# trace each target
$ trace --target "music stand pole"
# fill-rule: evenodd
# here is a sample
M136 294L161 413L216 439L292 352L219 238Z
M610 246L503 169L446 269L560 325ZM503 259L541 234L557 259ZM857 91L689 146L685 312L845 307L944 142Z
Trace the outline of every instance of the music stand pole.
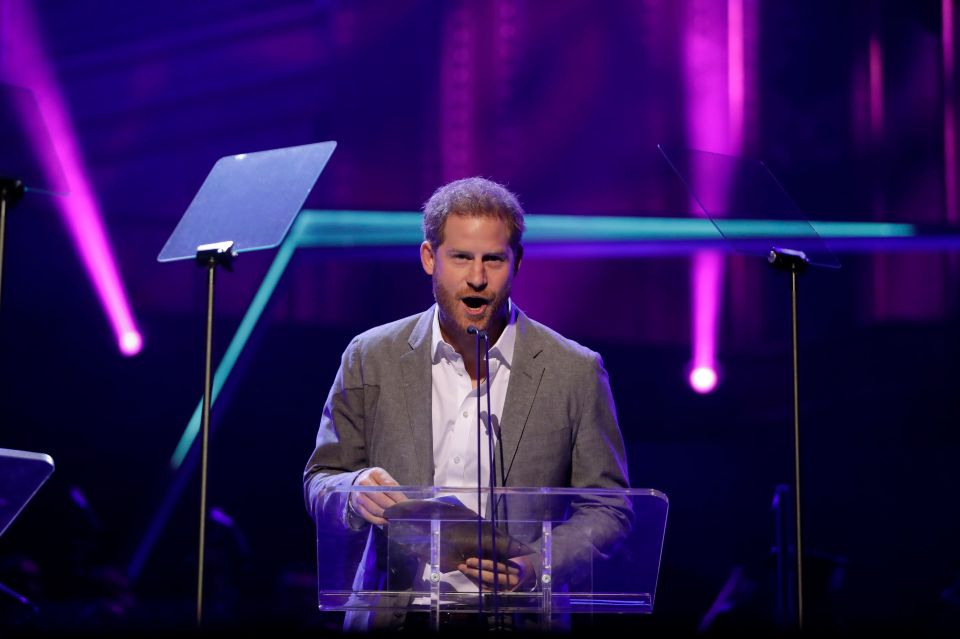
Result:
M804 271L809 264L809 260L804 252L800 251L775 247L769 252L768 261L777 270L789 271L791 279L792 366L793 395L793 433L794 479L795 531L795 581L798 630L802 631L803 625L802 535L801 520L800 476L799 394L798 385L798 323L797 300L797 276Z
M212 348L214 290L216 266L221 265L232 271L232 263L237 254L233 251L234 242L228 241L198 246L196 258L198 265L207 269L208 275L207 280L208 286L205 349L204 386L202 417L200 509L198 566L196 621L198 628L202 623L205 538L208 449L210 424L211 402Z
M11 208L24 196L24 186L22 181L10 178L0 177L0 293L2 293L2 281L6 215L8 207Z

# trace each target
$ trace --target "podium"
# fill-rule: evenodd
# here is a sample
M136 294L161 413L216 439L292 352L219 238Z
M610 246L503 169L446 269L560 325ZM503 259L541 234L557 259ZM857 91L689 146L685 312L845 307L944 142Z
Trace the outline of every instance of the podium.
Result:
M399 626L410 613L418 613L436 631L453 618L462 623L471 615L481 624L514 624L512 628L548 630L564 626L572 615L612 613L649 614L653 611L669 501L663 493L650 489L490 488L478 492L476 488L339 486L320 494L316 509L319 610L345 612L345 630L384 629ZM468 559L480 556L505 564L533 567L515 589L483 589L457 569ZM385 492L399 497L401 501L384 512L388 522L380 527L366 523L348 505L351 492ZM498 528L492 529L488 516L482 519L474 513L479 499L487 516L496 503Z

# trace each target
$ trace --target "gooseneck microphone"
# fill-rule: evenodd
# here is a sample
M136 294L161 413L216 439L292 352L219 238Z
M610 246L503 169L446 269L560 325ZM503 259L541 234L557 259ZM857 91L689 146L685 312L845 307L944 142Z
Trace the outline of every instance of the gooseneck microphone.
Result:
M481 359L483 360L485 370L487 407L487 452L489 464L489 493L492 551L494 620L498 619L498 594L499 584L496 536L497 503L494 497L496 483L495 458L492 425L491 400L491 386L489 360L489 338L488 333L473 326L468 326L467 333L476 336L477 423L477 483L478 505L478 553L479 569L482 574L482 554L483 550L482 539L482 498L481 431L482 427L481 406ZM478 596L478 609L482 624L483 601L482 592ZM483 357L481 357L481 340L484 346ZM482 580L478 588L482 590Z

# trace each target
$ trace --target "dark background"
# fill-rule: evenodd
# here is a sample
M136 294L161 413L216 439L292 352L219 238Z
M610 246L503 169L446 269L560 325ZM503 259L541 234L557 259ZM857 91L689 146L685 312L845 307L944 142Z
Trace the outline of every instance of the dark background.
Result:
M29 87L33 77L18 65L24 20L31 16L67 112L145 348L124 358L56 201L32 196L8 216L0 315L0 446L49 453L57 471L0 541L0 581L37 602L39 614L2 598L3 627L47 631L185 628L192 622L199 481L194 474L170 471L169 459L201 393L206 279L189 263L159 265L157 254L216 159L225 155L332 139L340 145L306 205L316 209L415 211L442 182L469 175L486 175L515 189L530 214L689 216L655 145L669 143L763 158L811 219L914 222L951 230L957 219L947 197L945 115L957 92L943 63L942 2L577 1L499 0L480 2L285 0L130 3L0 0L1 77ZM959 509L957 254L914 251L841 253L841 271L810 271L800 283L801 413L809 626L840 631L891 626L952 633L960 626ZM696 395L685 380L691 356L692 256L633 258L541 257L531 246L513 298L527 313L604 355L629 452L632 486L662 489L671 504L655 611L645 625L693 634L731 574L741 574L729 608L710 629L770 627L774 492L792 479L789 291L787 279L749 256L726 255L717 345L722 380L714 394ZM316 613L316 549L313 527L302 506L300 477L339 358L350 337L366 328L420 311L433 300L411 245L408 257L323 248L297 253L216 410L208 500L235 524L210 524L208 610L212 624L324 629L334 622ZM247 254L218 282L215 358L219 359L273 256ZM739 108L727 99L728 7L743 7L744 98ZM130 575L131 561L172 485L187 482L141 572ZM742 136L728 122L734 108L742 115Z

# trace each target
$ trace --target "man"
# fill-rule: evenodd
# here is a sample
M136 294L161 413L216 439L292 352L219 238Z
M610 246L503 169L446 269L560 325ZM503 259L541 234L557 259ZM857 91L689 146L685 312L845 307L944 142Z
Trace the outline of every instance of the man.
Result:
M525 316L510 300L511 285L523 260L524 213L516 197L501 185L482 178L468 178L440 187L425 204L420 256L423 269L431 277L436 304L426 312L372 329L355 338L346 350L323 411L315 449L303 474L307 507L316 520L335 521L352 530L370 529L366 549L354 582L354 590L397 589L383 563L384 509L405 499L402 493L330 493L336 485L477 487L477 462L485 485L490 468L487 454L476 455L477 392L485 408L489 392L491 420L500 456L495 462L498 485L522 487L628 488L625 452L607 376L599 356ZM618 501L601 503L573 504L573 515L554 531L554 568L573 572L624 537L632 521L629 507ZM457 567L465 576L490 588L495 574L502 589L534 589L541 571L537 552L497 563L469 558ZM489 379L477 379L476 338L468 329L486 331L491 345ZM367 617L348 614L348 628L380 627L402 623L402 614ZM534 513L538 516L562 517L564 513Z

